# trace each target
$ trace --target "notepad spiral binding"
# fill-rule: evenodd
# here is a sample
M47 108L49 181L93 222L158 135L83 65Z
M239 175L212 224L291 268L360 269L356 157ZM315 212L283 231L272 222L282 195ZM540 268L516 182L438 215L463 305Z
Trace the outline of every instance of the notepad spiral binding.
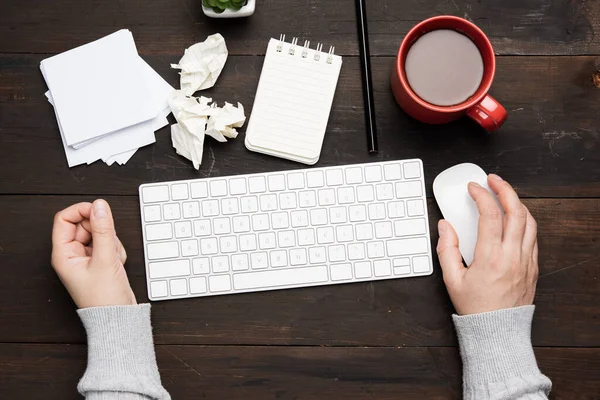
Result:
M294 37L290 43L290 46L288 50L288 54L294 56L299 47L302 51L301 58L308 58L308 50L310 50L310 41L305 40L303 47L298 45L298 38ZM321 54L326 54L322 52L323 47L323 43L317 43L314 56L314 61L320 61ZM327 56L326 62L329 64L332 64L335 53L335 46L330 46ZM285 34L281 34L277 48L277 52L282 52L285 41Z

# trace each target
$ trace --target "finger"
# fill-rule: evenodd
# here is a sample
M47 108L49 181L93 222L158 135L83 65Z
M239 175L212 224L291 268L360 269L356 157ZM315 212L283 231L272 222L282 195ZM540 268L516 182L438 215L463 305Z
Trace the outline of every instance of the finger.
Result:
M91 203L77 203L59 212L55 215L52 236L53 245L58 245L71 242L75 239L76 231L76 224L90 217Z
M118 237L117 238L117 249L121 263L122 264L124 265L126 262L127 258L127 254L125 249L122 243Z
M524 206L521 202L518 196L510 184L503 180L498 176L494 174L490 174L488 178L488 183L490 187L496 194L501 205L505 212L503 236L503 242L516 247L520 248L522 243L526 228L527 218L527 212Z
M498 205L492 196L485 188L474 182L470 182L468 186L469 193L475 202L480 215L478 225L478 230L476 247L476 251L481 250L483 246L490 248L497 244L500 244L502 239L502 214Z
M91 232L86 229L84 224L82 223L89 220L84 220L76 225L76 229L75 240L83 244L84 246L87 245L91 242L92 238Z
M93 244L93 259L99 261L98 265L108 265L114 263L116 255L117 243L117 239L112 214L108 204L104 199L99 199L93 202L91 215L90 219Z
M442 269L444 280L447 287L454 285L460 282L462 276L466 270L463 264L461 255L458 248L459 242L458 237L451 224L444 220L440 220L438 223L439 238L437 246L437 253Z
M527 213L525 233L524 234L522 246L522 251L523 257L527 257L528 259L533 257L533 251L534 247L537 242L537 223L527 208L524 206Z

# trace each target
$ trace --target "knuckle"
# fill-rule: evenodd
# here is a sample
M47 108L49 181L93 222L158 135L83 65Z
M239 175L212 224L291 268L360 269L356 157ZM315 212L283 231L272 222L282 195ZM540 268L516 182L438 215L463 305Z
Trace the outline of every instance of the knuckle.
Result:
M61 219L62 211L57 212L54 216L54 223L58 222Z
M496 206L488 206L485 210L484 212L486 216L490 218L490 219L497 220L501 219L502 214L500 209Z
M527 219L528 215L527 209L522 205L519 208L518 206L514 213L514 216L520 219Z

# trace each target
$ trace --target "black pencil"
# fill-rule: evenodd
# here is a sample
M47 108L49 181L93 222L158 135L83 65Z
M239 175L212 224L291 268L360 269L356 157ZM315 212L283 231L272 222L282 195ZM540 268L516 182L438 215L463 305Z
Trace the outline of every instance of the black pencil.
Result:
M368 148L369 153L378 153L376 122L375 121L375 110L373 96L371 70L369 46L365 0L356 0L357 26L359 40L361 67L363 77L362 81L363 85L366 130L367 134Z

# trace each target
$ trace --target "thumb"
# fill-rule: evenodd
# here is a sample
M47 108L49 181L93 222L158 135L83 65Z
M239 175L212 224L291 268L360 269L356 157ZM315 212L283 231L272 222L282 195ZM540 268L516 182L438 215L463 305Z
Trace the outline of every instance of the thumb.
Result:
M93 259L98 259L102 264L115 262L116 256L116 234L112 214L108 204L104 199L99 199L93 202L90 218L93 248Z
M439 240L438 239L437 252L442 269L444 280L446 286L458 282L466 269L463 264L461 255L458 248L459 241L456 233L451 224L444 220L440 220L438 224Z

